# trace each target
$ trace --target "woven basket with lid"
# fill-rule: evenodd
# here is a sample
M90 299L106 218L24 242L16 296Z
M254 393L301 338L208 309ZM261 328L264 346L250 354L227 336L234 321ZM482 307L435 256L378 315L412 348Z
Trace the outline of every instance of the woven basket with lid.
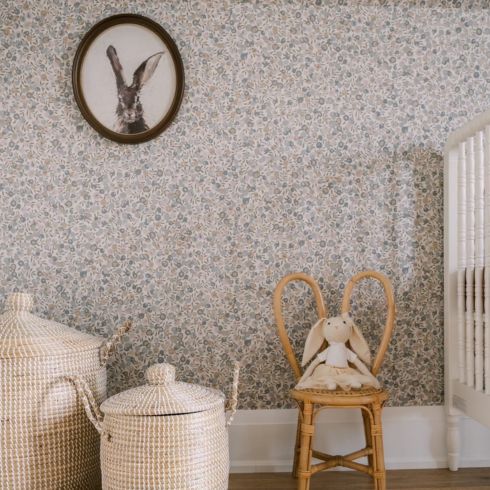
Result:
M197 385L175 381L175 368L168 364L155 364L146 371L147 384L118 394L105 401L99 409L91 396L89 389L81 379L73 378L87 411L87 414L101 434L102 490L226 490L228 486L229 460L227 427L232 420L225 417L225 397L221 392ZM238 377L238 366L236 364L233 383L233 393L229 405L233 415L236 408Z
M100 488L99 449L99 436L87 419L71 383L64 376L77 375L85 379L97 399L103 401L106 397L106 362L117 338L129 329L129 323L124 324L110 341L88 335L55 322L42 319L32 314L33 298L24 293L14 293L8 297L5 312L0 317L0 490L83 490Z

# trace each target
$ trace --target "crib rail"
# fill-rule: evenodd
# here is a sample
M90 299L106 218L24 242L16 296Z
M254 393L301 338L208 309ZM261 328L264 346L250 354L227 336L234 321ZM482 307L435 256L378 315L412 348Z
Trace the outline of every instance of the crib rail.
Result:
M463 413L490 428L490 125L490 111L478 116L450 135L445 148L444 191L444 323L445 345L445 399L447 422L448 467L452 470L458 470L460 441L459 428L459 415Z
M447 287L445 300L456 304L455 316L446 307L446 329L450 329L448 337L452 345L447 346L446 369L456 374L456 378L462 383L480 392L490 395L490 111L477 117L451 135L445 149L446 171L445 194L446 192L445 274L450 283L455 278L456 288Z

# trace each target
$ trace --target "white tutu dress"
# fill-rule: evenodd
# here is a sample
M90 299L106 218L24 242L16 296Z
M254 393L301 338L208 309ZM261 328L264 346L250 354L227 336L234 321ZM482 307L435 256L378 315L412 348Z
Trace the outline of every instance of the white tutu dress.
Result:
M339 386L343 390L348 391L353 388L358 389L364 386L368 386L379 388L379 381L370 373L363 374L356 369L349 366L349 362L356 364L358 361L358 356L343 343L332 343L329 347L317 355L316 360L317 365L311 374L307 370L296 387L297 389L316 388L334 390Z

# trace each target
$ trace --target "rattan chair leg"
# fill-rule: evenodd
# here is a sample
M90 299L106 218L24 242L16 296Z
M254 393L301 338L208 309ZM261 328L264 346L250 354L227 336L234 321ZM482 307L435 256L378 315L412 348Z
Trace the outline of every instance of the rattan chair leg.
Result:
M303 408L303 418L301 422L300 437L300 447L298 471L298 483L297 490L309 490L311 474L311 451L312 439L314 431L313 418L313 404L305 402Z
M361 412L363 419L365 437L366 447L373 448L373 443L371 429L371 422L369 414L365 410L361 409ZM369 466L374 469L373 462L373 454L367 456Z
M373 415L374 423L371 429L375 445L374 449L375 461L374 468L375 486L375 490L386 490L386 473L384 461L384 449L383 445L382 422L381 418L382 408L382 404L373 404Z
M301 426L302 418L301 413L302 407L300 407L299 410L297 426L295 446L294 449L294 455L292 475L294 479L298 477L299 453L300 455L301 432Z

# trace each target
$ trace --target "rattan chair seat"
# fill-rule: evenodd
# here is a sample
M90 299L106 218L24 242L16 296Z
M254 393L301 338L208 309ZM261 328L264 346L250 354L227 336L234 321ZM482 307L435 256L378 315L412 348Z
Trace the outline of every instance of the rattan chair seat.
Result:
M385 390L366 386L361 389L348 391L342 390L333 390L309 388L305 389L292 389L291 394L292 398L302 402L307 401L318 404L336 406L356 406L360 404L369 404L377 401L382 402L388 399L388 394Z

